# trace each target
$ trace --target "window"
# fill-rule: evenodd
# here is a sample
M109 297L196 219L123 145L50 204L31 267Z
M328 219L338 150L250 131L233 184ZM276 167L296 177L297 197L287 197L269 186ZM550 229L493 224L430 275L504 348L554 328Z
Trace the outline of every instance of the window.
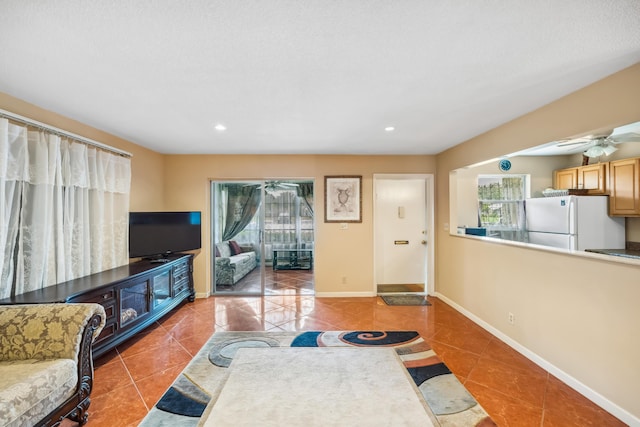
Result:
M516 231L524 229L524 201L528 194L528 175L478 175L478 205L480 225L492 231Z
M264 238L265 244L300 244L313 242L314 231L313 226L313 214L307 205L301 199L295 190L281 190L276 192L269 192L265 193L264 207L265 211ZM246 227L235 237L240 243L257 241L256 237L259 233L259 219L257 214Z
M309 241L313 241L313 219L311 213L305 204L301 202L300 198L295 191L288 190L272 194L267 193L265 197L265 243L300 243Z

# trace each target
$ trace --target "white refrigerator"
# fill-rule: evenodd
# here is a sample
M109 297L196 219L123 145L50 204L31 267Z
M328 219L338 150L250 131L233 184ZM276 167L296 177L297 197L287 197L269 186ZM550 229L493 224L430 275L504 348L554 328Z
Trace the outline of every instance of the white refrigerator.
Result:
M532 198L525 201L526 228L528 232L528 242L530 243L573 250L598 249L625 249L625 225L624 218L608 216L608 196L561 196L559 197Z

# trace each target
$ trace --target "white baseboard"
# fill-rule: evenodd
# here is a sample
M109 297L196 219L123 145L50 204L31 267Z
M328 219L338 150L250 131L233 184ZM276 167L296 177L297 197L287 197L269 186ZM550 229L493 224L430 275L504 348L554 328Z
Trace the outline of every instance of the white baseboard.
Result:
M195 294L195 298L207 298L212 295L208 294L210 293L204 292L196 292Z
M492 326L464 308L437 291L434 295L486 330L535 363L587 398L619 419L630 426L640 426L640 419L606 398L549 362Z
M375 292L316 292L315 296L318 297L373 297L377 295Z

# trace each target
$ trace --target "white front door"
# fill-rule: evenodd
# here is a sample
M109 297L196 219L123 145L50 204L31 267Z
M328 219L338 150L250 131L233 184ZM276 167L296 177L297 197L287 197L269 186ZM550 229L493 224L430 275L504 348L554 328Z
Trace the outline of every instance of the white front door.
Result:
M388 178L383 176L375 178L375 269L376 285L413 285L409 291L426 292L429 254L429 236L430 230L429 221L431 214L428 210L427 199L428 189L425 177L399 176Z

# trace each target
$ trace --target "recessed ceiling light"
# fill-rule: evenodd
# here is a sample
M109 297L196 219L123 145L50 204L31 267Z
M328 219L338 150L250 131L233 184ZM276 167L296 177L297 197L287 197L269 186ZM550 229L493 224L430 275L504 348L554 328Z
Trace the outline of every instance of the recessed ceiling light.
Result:
M225 126L221 124L217 124L216 126L215 124L215 129L218 131L224 131L226 130L226 126Z
M388 126L383 129L387 132L391 132L395 130L395 127L391 126Z

